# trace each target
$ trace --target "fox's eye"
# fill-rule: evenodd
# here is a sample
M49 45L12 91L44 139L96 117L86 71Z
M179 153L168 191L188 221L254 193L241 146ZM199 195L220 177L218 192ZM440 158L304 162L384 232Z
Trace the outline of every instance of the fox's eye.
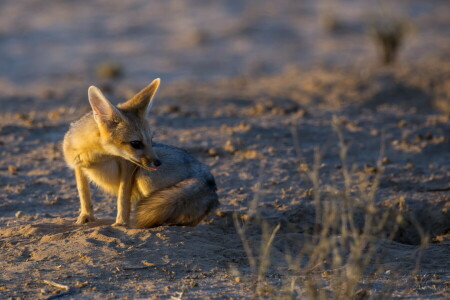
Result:
M130 144L134 149L142 149L144 148L144 144L140 141L131 141Z

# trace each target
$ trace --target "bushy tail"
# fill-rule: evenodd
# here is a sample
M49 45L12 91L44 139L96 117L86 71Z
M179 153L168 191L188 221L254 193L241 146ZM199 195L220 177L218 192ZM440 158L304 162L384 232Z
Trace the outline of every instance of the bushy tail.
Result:
M216 208L219 204L215 183L213 178L204 181L196 178L190 178L180 182L173 186L153 193L138 203L136 213L136 225L140 228L146 228L164 225L182 225L195 226L210 212Z

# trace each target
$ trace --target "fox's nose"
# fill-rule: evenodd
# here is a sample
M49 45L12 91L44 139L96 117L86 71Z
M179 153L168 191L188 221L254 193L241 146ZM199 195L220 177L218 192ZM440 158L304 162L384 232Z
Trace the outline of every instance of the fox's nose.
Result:
M155 169L161 165L163 163L158 159L153 157L145 156L141 158L141 161L142 165L148 168Z
M153 164L155 167L159 167L162 163L159 159L155 159L154 161L153 159Z

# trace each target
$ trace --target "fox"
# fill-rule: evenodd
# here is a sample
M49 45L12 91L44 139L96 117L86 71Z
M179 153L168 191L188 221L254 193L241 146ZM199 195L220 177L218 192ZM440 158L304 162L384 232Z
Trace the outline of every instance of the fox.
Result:
M80 213L75 222L79 225L95 221L89 186L90 181L108 193L117 197L117 215L113 226L134 226L138 228L148 228L166 225L195 226L205 217L219 206L216 183L208 167L200 162L185 150L153 141L153 131L149 124L150 112L154 102L153 100L161 80L157 78L130 99L115 106L109 101L97 87L91 85L88 90L88 99L92 110L77 121L72 123L63 140L63 152L66 163L74 172L80 203ZM133 205L134 211L134 222L129 221Z

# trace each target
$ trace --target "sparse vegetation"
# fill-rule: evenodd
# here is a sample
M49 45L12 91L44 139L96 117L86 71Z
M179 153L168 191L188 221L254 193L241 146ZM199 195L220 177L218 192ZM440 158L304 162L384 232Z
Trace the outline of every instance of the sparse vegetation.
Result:
M95 72L97 76L101 79L115 79L120 77L123 76L123 69L121 65L115 62L111 61L106 61L99 63L95 68Z
M340 24L338 18L336 14L336 5L335 0L321 0L323 1L319 1L319 16L322 27L328 32L334 32L338 29L339 29Z
M370 36L378 51L379 61L382 65L388 65L392 64L396 61L401 50L404 45L406 37L410 30L410 24L405 19L386 13L381 13L373 18L369 26L369 30Z
M85 0L71 1L7 0L1 1L0 94L0 299L209 299L350 299L354 300L397 299L450 299L448 280L450 273L450 66L448 59L450 8L443 0L383 1L393 7L376 15L382 1L320 0L311 0L123 1ZM73 122L92 110L87 100L89 85L99 86L114 104L127 100L155 77L161 77L163 85L150 112L150 126L157 129L152 141L185 149L209 168L216 180L221 207L197 226L163 226L146 229L112 226L117 215L116 199L91 186L96 223L75 225L80 205L74 175L67 167L61 149L62 138ZM111 176L117 170L113 164L100 163ZM409 40L409 20L414 22L415 33ZM384 19L394 21L385 31ZM375 47L379 47L379 65L375 55ZM388 60L396 67L383 67Z
M317 149L314 163L308 164L301 156L300 147L296 129L293 129L294 142L298 153L301 173L306 176L312 185L312 194L316 220L312 228L305 228L305 233L288 248L284 249L286 254L286 272L280 275L284 278L281 287L272 285L266 277L266 273L271 263L270 251L277 233L280 229L280 223L274 229L264 220L259 217L257 212L258 190L251 206L253 210L243 219L234 214L234 223L246 253L252 274L256 296L262 299L267 296L285 299L387 299L396 288L395 279L399 275L395 269L387 269L383 262L384 253L379 246L391 243L396 236L398 228L404 224L405 212L402 208L403 198L398 199L398 209L385 209L377 203L377 191L383 171L384 146L383 142L376 165L370 172L360 173L355 166L351 166L341 121L338 117L333 117L333 128L338 137L341 163L342 183L331 186L322 185L320 170L321 149ZM415 276L420 268L421 257L428 244L429 238L418 223L413 222L421 236L421 245L416 256L416 265L410 276ZM256 221L261 227L261 237L259 244L254 241L249 241L246 232L251 223ZM283 244L283 234L278 237L279 244ZM390 278L381 284L380 277ZM285 228L284 235L290 230Z

